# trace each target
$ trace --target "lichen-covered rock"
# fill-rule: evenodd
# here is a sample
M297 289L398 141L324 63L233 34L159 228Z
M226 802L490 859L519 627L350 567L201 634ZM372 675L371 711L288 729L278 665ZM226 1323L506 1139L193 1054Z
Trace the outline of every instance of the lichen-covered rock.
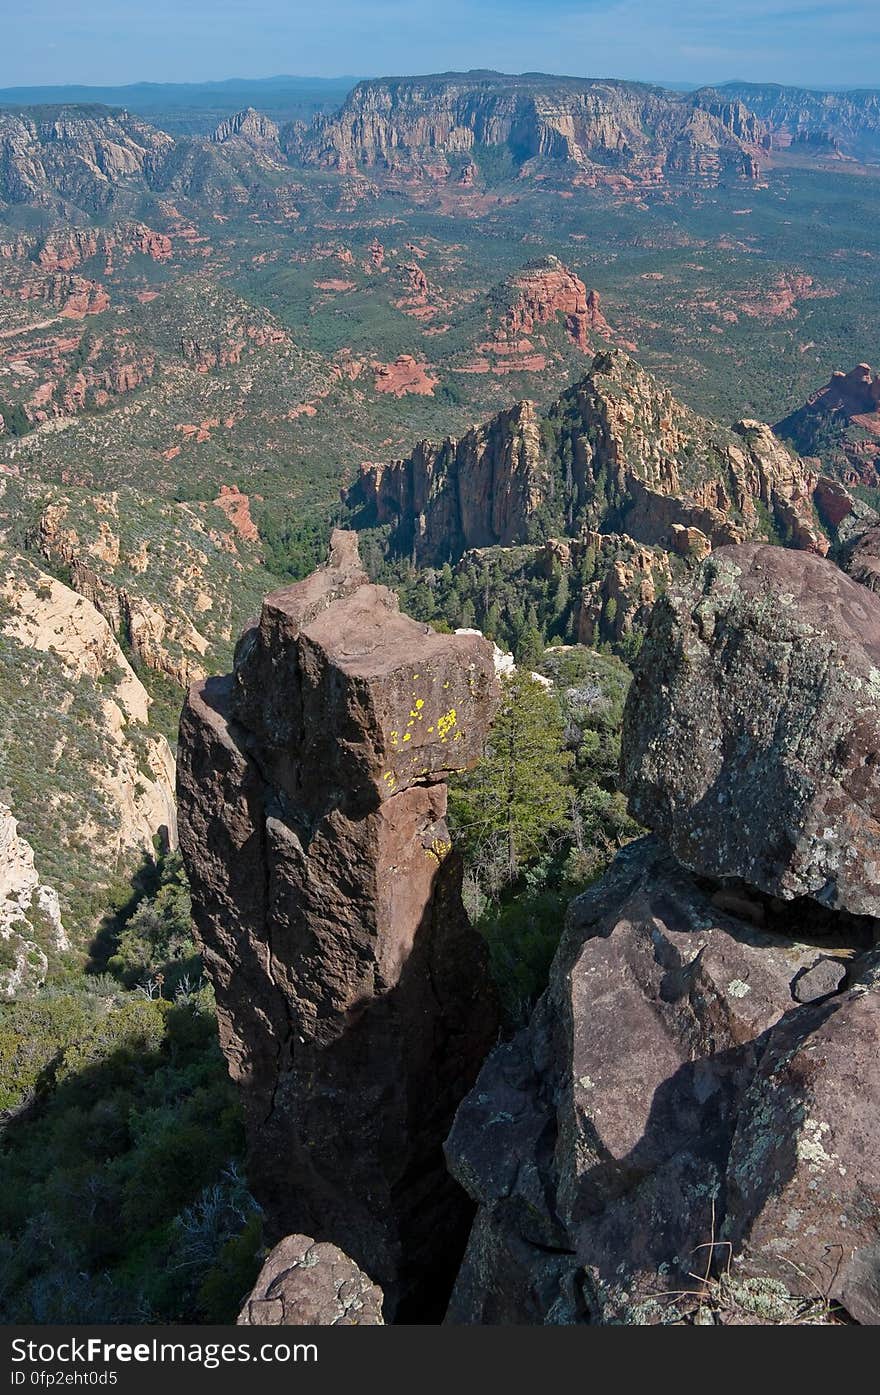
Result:
M792 985L792 995L798 1003L807 1003L819 1000L839 991L847 976L846 964L832 957L820 956L816 962L797 976Z
M360 568L354 534L335 533L329 566L266 599L260 616L239 641L234 675L193 685L183 712L179 759L181 843L191 880L195 921L217 998L222 1048L244 1095L251 1156L250 1177L274 1235L298 1232L338 1243L382 1285L391 1314L403 1304L421 1315L457 1264L470 1216L467 1200L444 1171L441 1141L495 1034L497 1020L483 943L467 921L460 895L461 869L445 823L447 775L478 758L499 697L491 644L478 635L443 636L399 613L393 593L370 584Z
M686 866L714 877L737 877L764 892L787 899L803 897L859 915L880 916L880 599L823 559L774 547L751 544L715 551L689 583L666 594L656 606L626 705L622 775L634 816L658 834Z
M876 514L868 525L853 531L841 551L840 563L844 570L856 581L875 592L880 591L880 527L877 523Z
M622 850L604 879L572 903L549 983L527 1029L492 1053L458 1114L446 1148L450 1169L480 1205L447 1320L462 1323L654 1323L822 1320L825 1301L843 1304L859 1321L880 1322L874 1257L880 1219L880 1152L874 1086L858 1083L860 1071L870 1077L880 1029L880 996L872 979L859 980L855 965L870 957L865 923L829 912L807 925L798 912L739 890L699 884L650 838ZM816 958L814 935L823 932L843 953L856 956L848 987L819 1003L793 1007L792 984Z
M278 1242L268 1256L237 1320L242 1326L382 1325L382 1292L351 1259L333 1244L315 1242L310 1236L292 1235Z

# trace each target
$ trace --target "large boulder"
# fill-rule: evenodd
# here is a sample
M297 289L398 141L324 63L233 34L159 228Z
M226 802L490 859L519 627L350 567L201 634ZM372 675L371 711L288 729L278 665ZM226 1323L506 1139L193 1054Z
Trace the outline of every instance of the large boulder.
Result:
M382 1325L382 1292L347 1255L332 1244L315 1242L310 1236L286 1236L270 1252L237 1320L242 1326Z
M447 1316L454 1322L751 1323L831 1320L838 1308L860 1323L880 1323L880 1090L874 1066L880 1035L880 783L876 772L880 731L880 599L822 559L773 547L744 545L714 552L687 583L658 600L627 702L621 766L633 813L657 833L622 850L603 879L572 903L545 993L525 1030L490 1055L446 1142L449 1166L480 1207Z
M820 940L803 932L800 916L745 892L699 883L650 838L623 849L602 881L572 903L548 988L527 1029L492 1053L458 1114L446 1148L450 1167L480 1206L447 1318L457 1323L748 1323L827 1320L837 1304L861 1322L880 1322L880 1091L874 1066L880 1031L880 1001L868 943L864 922L843 916L829 917ZM794 987L819 959L838 956L845 971L824 997L798 1007Z
M392 592L369 583L360 566L354 534L336 533L329 564L304 581L270 595L239 643L233 675L192 685L181 721L178 790L183 851L192 887L195 923L217 999L221 1044L244 1099L250 1154L249 1177L267 1216L271 1238L298 1232L340 1245L383 1286L387 1314L426 1316L442 1301L466 1238L471 1206L443 1167L442 1140L495 1035L497 1016L483 942L469 924L460 896L461 868L446 826L446 777L478 758L499 698L491 645L479 635L443 636L401 614Z
M735 877L784 900L808 896L825 906L874 917L880 910L880 598L819 557L771 546L747 544L719 549L705 561L689 583L658 600L628 698L624 722L622 778L633 815L659 835L686 866L715 877Z

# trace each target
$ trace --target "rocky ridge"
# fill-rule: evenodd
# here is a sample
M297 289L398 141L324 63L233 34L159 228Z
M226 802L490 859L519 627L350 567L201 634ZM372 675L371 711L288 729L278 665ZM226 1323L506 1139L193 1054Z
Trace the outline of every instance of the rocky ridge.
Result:
M89 907L98 893L144 857L154 855L154 837L175 846L174 761L166 739L149 731L150 697L128 663L105 619L92 603L20 555L4 552L4 578L0 590L0 680L5 698L0 732L0 770L4 802L18 826L14 834L8 824L9 844L21 873L14 880L23 897L34 875L32 913L25 916L36 932L40 952L63 950L64 933L54 907L58 904L71 941L92 929Z
M689 411L620 349L596 355L586 377L565 392L542 414L533 402L520 402L458 439L419 443L407 460L365 464L348 498L363 526L390 526L390 548L425 564L460 556L466 549L520 544L555 535L578 536L591 530L624 534L642 544L682 552L735 542L766 532L768 516L792 545L823 553L829 545L812 518L812 494L818 480L814 469L780 444L766 425L745 420L730 431Z
M95 495L73 490L44 504L35 523L25 532L25 543L33 552L67 574L72 589L86 598L103 616L115 636L125 640L137 662L183 687L206 672L206 662L231 652L239 607L253 603L269 576L261 571L252 521L240 511L247 508L248 497L228 488L211 506L160 504L158 525L155 508L130 490Z
M768 150L836 160L860 160L875 164L880 157L880 92L873 90L834 92L805 89L774 84L728 83L719 88L720 97L747 105L766 126Z

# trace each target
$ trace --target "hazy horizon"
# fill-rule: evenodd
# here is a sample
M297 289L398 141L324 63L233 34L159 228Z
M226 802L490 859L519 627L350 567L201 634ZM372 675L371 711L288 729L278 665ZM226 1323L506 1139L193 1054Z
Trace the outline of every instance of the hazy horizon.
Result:
M347 83L353 86L364 81L392 81L401 79L492 71L504 77L520 77L537 74L569 80L634 82L674 90L686 91L706 87L721 87L732 84L776 85L806 90L843 92L861 90L880 91L880 79L870 83L835 84L783 83L769 78L763 82L736 74L711 77L699 80L650 77L633 78L619 73L585 73L551 72L547 70L523 70L516 72L481 69L438 69L421 72L324 73L320 74L280 73L168 80L147 77L124 82L81 82L73 80L61 82L0 84L0 92L44 90L50 91L69 90L105 91L150 88L219 88L239 86L244 87L275 83L315 83L337 86Z
M289 74L309 80L336 80L354 73L364 77L491 69L509 73L540 72L586 77L608 77L686 87L732 80L823 88L876 87L880 56L880 20L875 0L733 0L721 10L696 0L681 0L672 10L651 0L447 0L441 11L427 0L328 0L320 7L276 0L255 0L246 12L228 0L157 0L149 7L120 6L117 0L96 0L87 13L72 13L62 0L27 0L4 19L4 51L0 58L0 87L157 85L239 81L255 82ZM248 78L220 78L232 64Z

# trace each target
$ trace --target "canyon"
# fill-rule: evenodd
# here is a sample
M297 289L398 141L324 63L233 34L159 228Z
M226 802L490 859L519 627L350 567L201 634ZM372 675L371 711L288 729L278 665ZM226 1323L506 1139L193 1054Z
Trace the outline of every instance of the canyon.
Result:
M0 812L0 1041L2 1321L300 1324L875 1324L877 1281L872 1059L876 1036L876 601L880 586L876 323L880 276L872 95L726 87L682 94L644 84L476 72L347 83L290 108L271 84L216 90L200 109L161 110L148 92L103 108L72 91L0 109ZM534 821L514 848L511 789Z

